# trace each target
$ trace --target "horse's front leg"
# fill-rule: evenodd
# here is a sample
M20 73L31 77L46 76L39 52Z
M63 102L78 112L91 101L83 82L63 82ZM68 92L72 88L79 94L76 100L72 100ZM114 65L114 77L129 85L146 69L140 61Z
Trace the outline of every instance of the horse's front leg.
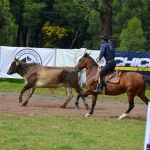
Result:
M92 106L90 112L85 115L87 117L88 117L92 115L93 115L94 111L94 108L96 104L97 98L97 94L93 94L92 97Z
M79 108L78 103L79 105L79 98L82 96L86 97L87 96L90 94L91 94L92 91L87 89L87 90L84 91L78 94L75 102L75 108L78 109Z
M82 93L79 93L77 96L75 103L75 108L78 109L79 108L78 103L79 105L79 98L81 97Z
M88 111L89 107L88 104L85 98L85 96L81 96L81 97L86 108ZM81 90L80 86L76 86L78 87L75 87L76 92L79 94L82 92L82 88ZM78 98L78 100L79 100L79 99ZM77 101L77 103L78 103L78 102Z

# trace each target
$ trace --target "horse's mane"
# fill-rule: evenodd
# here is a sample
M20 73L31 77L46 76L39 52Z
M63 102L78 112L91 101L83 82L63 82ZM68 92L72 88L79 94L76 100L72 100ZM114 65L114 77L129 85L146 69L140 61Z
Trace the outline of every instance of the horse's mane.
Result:
M89 58L94 62L97 64L95 60L90 56L90 53L85 53L84 56L85 57Z

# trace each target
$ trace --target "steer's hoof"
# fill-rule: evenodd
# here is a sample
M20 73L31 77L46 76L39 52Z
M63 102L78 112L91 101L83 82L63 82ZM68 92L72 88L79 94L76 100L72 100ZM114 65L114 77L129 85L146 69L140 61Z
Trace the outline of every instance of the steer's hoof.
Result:
M65 106L63 105L61 106L59 107L61 108L65 108Z
M22 106L26 106L28 102L26 100L22 105Z
M21 103L23 101L20 97L19 99L19 103Z
M86 108L87 111L89 108L88 104L85 108Z
M84 116L86 117L90 117L92 115L88 113Z

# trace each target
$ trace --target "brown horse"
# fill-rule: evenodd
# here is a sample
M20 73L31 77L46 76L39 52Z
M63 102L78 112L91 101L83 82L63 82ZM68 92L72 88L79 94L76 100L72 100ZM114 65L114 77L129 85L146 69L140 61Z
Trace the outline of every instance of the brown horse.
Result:
M113 83L109 82L105 83L105 94L108 95L117 95L125 93L127 93L128 99L129 107L125 113L121 115L118 119L119 120L127 116L130 111L134 108L134 98L136 95L140 98L148 105L149 99L145 96L146 86L146 81L149 85L150 83L150 77L148 76L144 76L138 73L134 72L125 72L127 73L122 73L119 78L121 79L117 82L119 83ZM98 71L98 65L94 60L93 58L88 55L90 54L85 53L79 60L79 61L75 67L76 72L77 71L81 71L84 68L86 68L86 90L78 94L75 104L76 107L78 107L78 102L80 97L83 96L87 96L91 94L92 96L92 106L90 112L85 115L88 116L89 116L93 114L95 105L96 105L97 96L98 94L92 91L95 90L97 88L98 80L97 82L96 78Z

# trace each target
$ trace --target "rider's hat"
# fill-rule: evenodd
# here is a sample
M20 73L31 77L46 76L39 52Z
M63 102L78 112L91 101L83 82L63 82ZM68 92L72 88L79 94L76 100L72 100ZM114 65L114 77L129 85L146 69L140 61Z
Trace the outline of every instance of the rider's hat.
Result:
M109 40L109 37L106 35L101 35L99 39Z

